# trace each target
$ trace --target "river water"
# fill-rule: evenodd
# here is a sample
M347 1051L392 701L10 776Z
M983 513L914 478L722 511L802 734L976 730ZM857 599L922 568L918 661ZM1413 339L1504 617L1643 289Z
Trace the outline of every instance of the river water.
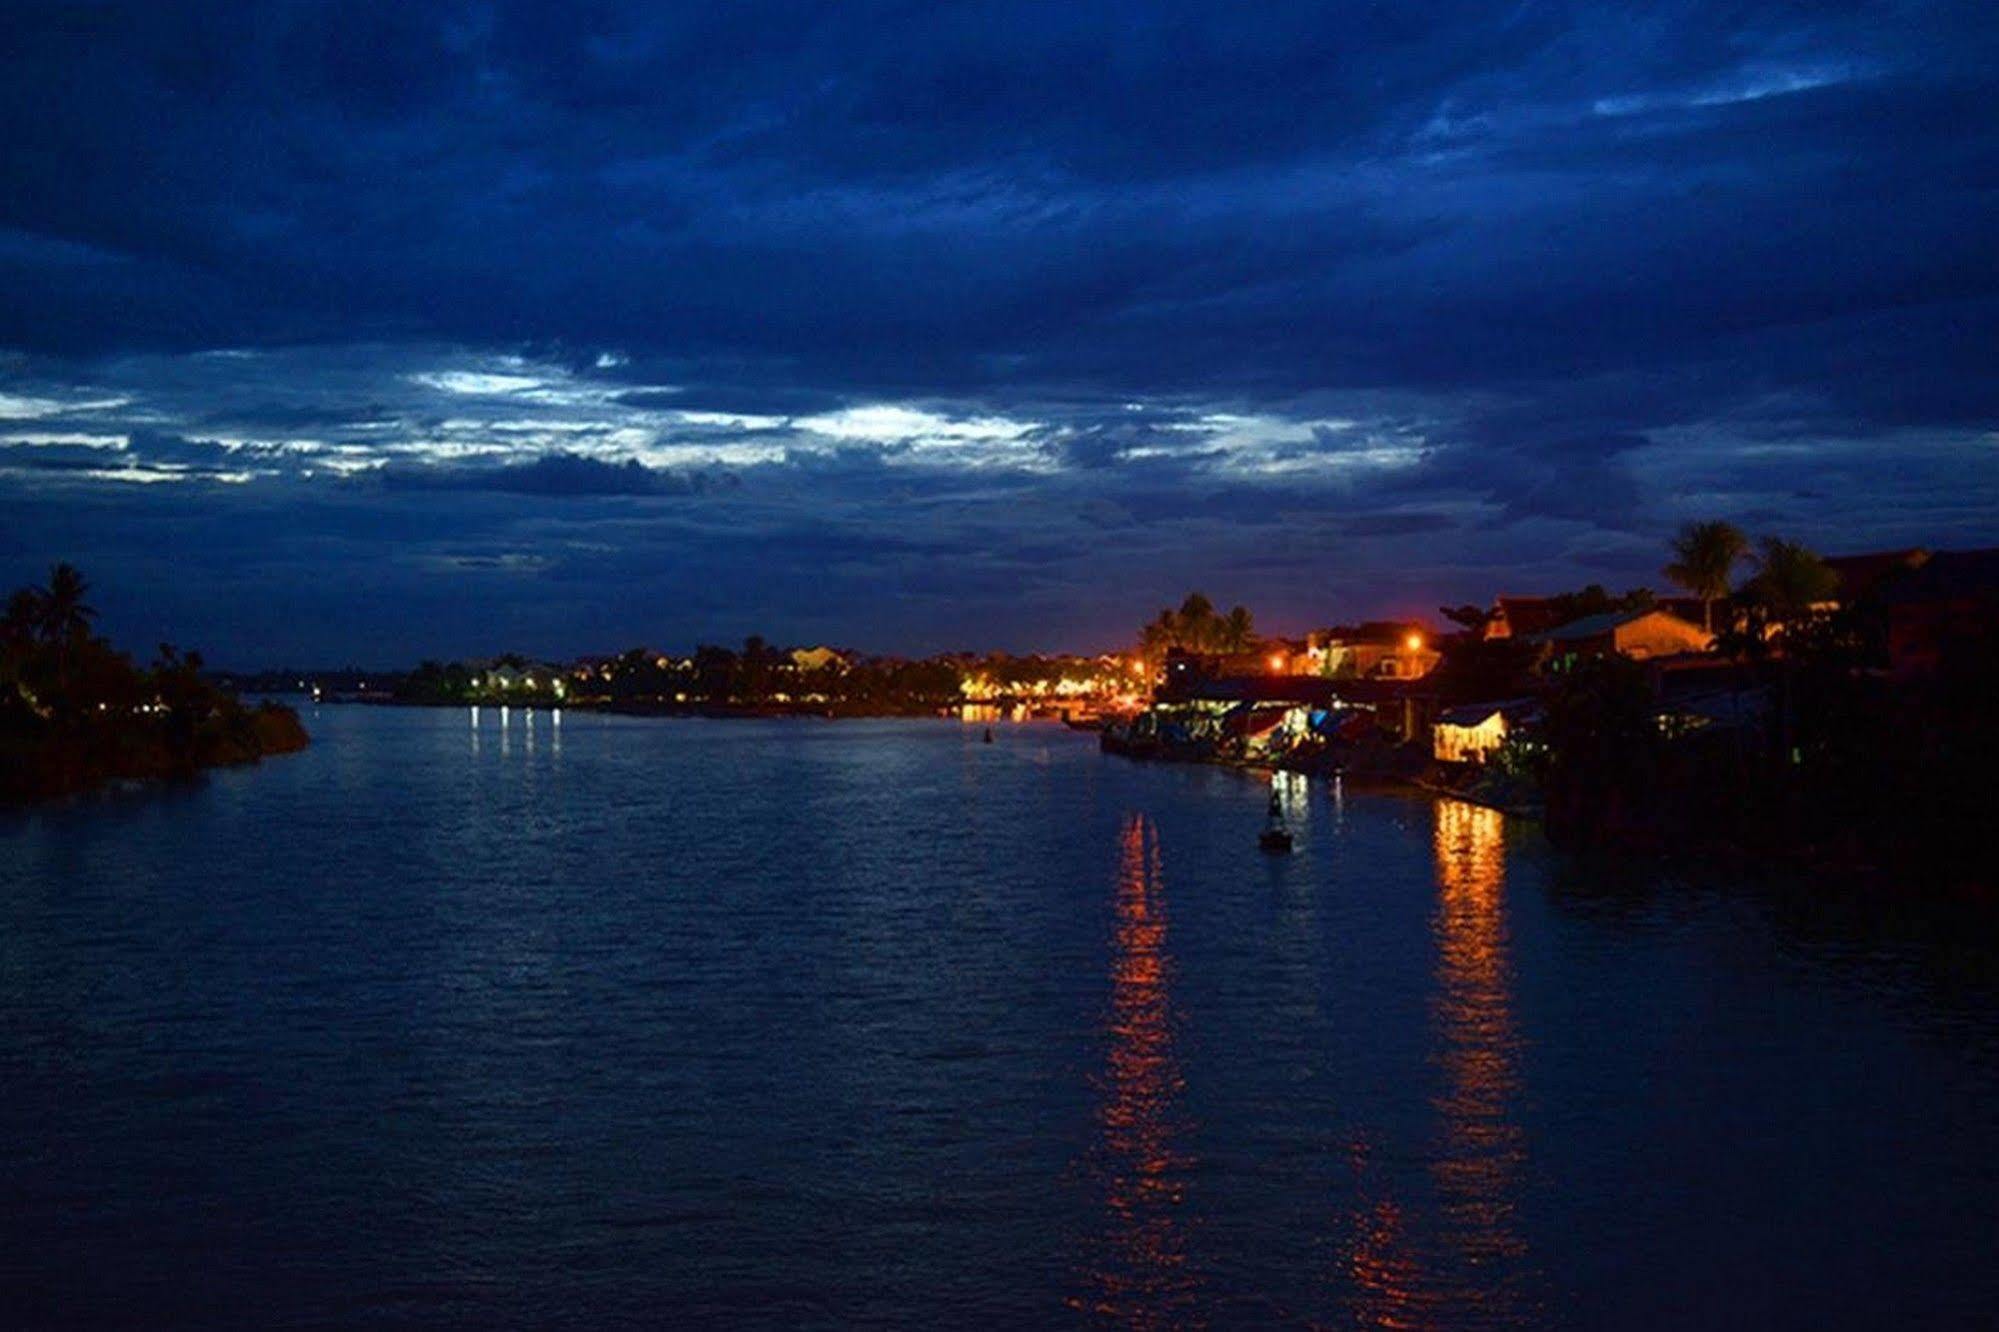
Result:
M1300 845L1289 858L1258 854L1265 778L1101 757L1092 737L1041 724L981 729L942 722L697 721L327 707L308 712L312 750L181 788L99 798L0 819L0 1326L803 1326L1936 1327L1974 1324L1999 1303L1999 984L1983 924L1817 888L1669 877L1639 865L1575 865L1496 814L1467 805L1281 779Z

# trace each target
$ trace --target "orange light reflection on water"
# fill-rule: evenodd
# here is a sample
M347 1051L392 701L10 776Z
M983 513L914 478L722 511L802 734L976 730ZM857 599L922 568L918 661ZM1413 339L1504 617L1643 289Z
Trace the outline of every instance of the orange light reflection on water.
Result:
M1346 1258L1347 1276L1351 1286L1351 1318L1356 1326L1393 1332L1426 1327L1428 1306L1423 1296L1423 1275L1408 1244L1402 1210L1393 1200L1379 1198L1354 1218L1352 1242Z
M1493 809L1442 799L1435 806L1434 845L1439 896L1435 926L1438 947L1436 1017L1444 1085L1434 1104L1441 1119L1442 1145L1431 1169L1440 1207L1440 1239L1473 1297L1494 1321L1508 1322L1506 1306L1519 1294L1507 1277L1527 1252L1519 1228L1518 1197L1525 1166L1524 1138L1512 1112L1521 1092L1520 1039L1513 1010L1511 967L1504 911L1505 852L1503 816Z
M1117 1326L1141 1328L1190 1325L1198 1282L1188 1263L1185 1232L1176 1213L1184 1200L1186 1175L1193 1162L1177 1144L1182 1125L1177 1105L1183 1085L1173 1046L1170 958L1158 836L1146 817L1129 816L1121 833L1121 861L1115 888L1107 1054L1098 1148L1106 1222L1104 1238L1087 1274L1088 1295L1073 1303Z
M1438 1127L1428 1164L1435 1211L1410 1210L1390 1196L1363 1203L1352 1222L1352 1241L1346 1255L1351 1319L1359 1327L1391 1329L1465 1325L1496 1327L1533 1326L1536 1320L1517 1213L1519 1187L1526 1167L1523 1134L1511 1115L1522 1093L1504 910L1505 852L1503 816L1489 808L1441 799L1435 804L1433 850L1438 896L1433 918L1436 959L1432 1019L1441 1087L1432 1100ZM1369 1174L1364 1152L1355 1164L1362 1177Z

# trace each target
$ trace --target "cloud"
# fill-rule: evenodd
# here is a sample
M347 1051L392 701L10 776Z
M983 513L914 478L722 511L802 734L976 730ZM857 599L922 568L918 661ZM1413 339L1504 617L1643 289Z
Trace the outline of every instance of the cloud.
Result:
M615 463L568 453L551 453L523 463L497 463L386 467L379 474L381 484L390 490L477 491L556 498L697 494L729 480L697 472L671 472L647 467L634 458Z
M232 612L172 591L166 560L294 610L259 631L414 655L503 628L563 646L782 621L892 647L991 636L1108 642L1132 600L1171 599L1195 581L1300 624L1589 577L1652 577L1657 537L1687 515L1752 517L1829 545L1995 541L1995 198L1999 25L1969 0L1763 9L1670 0L1637 24L1604 10L1468 3L1341 15L1304 2L1185 14L1107 6L848 6L835 24L784 5L405 5L358 17L311 5L106 4L18 6L0 62L0 548L25 565L71 552L187 619L175 638L254 641ZM486 601L431 599L421 578L447 568ZM629 608L684 605L672 623Z

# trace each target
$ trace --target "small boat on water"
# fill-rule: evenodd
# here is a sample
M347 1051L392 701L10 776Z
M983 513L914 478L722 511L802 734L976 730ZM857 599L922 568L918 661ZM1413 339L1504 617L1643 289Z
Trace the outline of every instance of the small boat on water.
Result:
M1273 790L1271 794L1266 825L1259 835L1259 848L1265 852L1276 854L1288 853L1293 850L1293 838L1284 821L1279 795Z

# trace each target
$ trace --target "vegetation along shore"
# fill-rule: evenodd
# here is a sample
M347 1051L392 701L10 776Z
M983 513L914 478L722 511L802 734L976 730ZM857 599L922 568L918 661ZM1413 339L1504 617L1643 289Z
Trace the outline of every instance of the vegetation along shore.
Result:
M295 711L276 702L249 706L205 676L201 655L161 643L152 664L143 668L92 631L96 612L87 604L88 584L75 567L58 563L45 585L24 587L12 593L0 622L0 803L17 803L75 794L116 782L183 778L209 767L247 763L304 748L309 739Z
M1151 702L1105 728L1105 749L1144 758L1235 763L1396 779L1542 819L1558 845L1811 867L1899 883L1925 882L1989 893L1995 886L1985 815L1999 723L1999 550L1937 551L1913 548L1826 558L1778 536L1755 542L1726 522L1691 523L1676 536L1662 575L1684 595L1591 587L1555 594L1499 595L1487 606L1440 607L1448 632L1418 620L1336 625L1298 639L1255 638L1198 596L1146 626L1144 649L1158 665Z
M282 709L245 710L228 691L302 691L327 701L596 709L642 715L1047 717L1101 730L1104 750L1137 758L1242 764L1401 782L1541 818L1562 845L1727 856L1990 887L1982 805L1999 739L1999 551L1889 550L1826 558L1780 536L1755 540L1726 522L1691 523L1675 537L1660 570L1671 589L1586 587L1438 608L1438 617L1334 624L1294 637L1260 633L1248 608L1220 609L1198 592L1144 622L1127 650L1092 655L949 652L915 660L823 645L785 647L761 637L680 652L643 647L558 664L512 654L476 661L426 662L408 672L290 671L204 680L198 658L168 648L143 672L92 635L73 569L16 595L7 623L9 794L43 794L257 757L304 743L294 715Z

